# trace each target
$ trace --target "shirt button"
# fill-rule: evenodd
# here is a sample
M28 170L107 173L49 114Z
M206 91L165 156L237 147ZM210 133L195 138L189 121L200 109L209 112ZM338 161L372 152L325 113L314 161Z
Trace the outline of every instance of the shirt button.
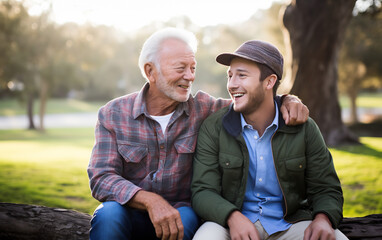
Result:
M263 160L263 156L260 156L260 160Z
M164 149L164 145L162 145L164 144L160 145L160 149Z
M263 179L261 178L259 178L259 180L261 183Z
M258 137L259 136L254 136L254 140L255 138L257 141Z
M261 195L258 193L255 195L258 197Z
M226 166L229 166L229 163L227 161Z
M299 165L300 170L302 167L302 165Z

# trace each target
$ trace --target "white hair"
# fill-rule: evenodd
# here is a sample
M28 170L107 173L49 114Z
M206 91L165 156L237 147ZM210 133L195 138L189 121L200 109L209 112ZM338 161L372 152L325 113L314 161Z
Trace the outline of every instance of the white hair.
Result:
M142 75L147 81L147 77L145 73L144 66L147 63L152 62L160 71L159 64L158 53L161 47L162 41L169 39L177 39L187 44L195 54L197 50L197 39L193 33L183 29L167 27L152 34L145 42L142 47L139 58L138 64Z

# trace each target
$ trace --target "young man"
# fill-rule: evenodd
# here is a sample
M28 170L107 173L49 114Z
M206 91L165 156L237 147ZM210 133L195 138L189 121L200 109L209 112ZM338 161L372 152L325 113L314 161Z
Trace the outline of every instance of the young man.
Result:
M301 125L293 126L286 126L279 109L281 103L275 100L275 93L283 73L283 58L277 48L268 43L260 41L247 41L233 53L220 54L216 61L229 67L227 89L233 101L231 106L223 108L206 119L200 128L194 160L192 187L192 205L196 213L206 221L196 233L194 239L249 239L253 240L262 239L348 239L337 228L342 216L343 197L340 182L335 171L331 155L327 148L318 128L312 119Z
M100 109L96 129L96 139L88 169L91 190L94 197L103 203L96 209L91 224L90 239L97 239L191 239L199 225L198 218L190 206L190 186L192 174L192 158L196 143L197 133L202 122L207 116L226 105L230 104L230 100L216 99L201 91L192 96L191 87L194 80L196 63L195 56L197 41L193 34L182 29L167 28L154 33L144 43L139 60L139 66L143 75L147 81L140 92L133 93L113 100ZM289 96L283 101L291 113L285 112L291 125L306 121L308 114L307 108L294 97Z

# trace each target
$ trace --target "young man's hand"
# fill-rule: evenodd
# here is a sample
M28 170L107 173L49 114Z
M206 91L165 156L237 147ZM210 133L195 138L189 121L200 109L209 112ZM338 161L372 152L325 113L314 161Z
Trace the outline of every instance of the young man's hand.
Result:
M326 215L322 213L318 213L312 222L305 231L304 234L304 240L336 240L335 232L330 221Z
M227 223L229 227L229 229L231 240L260 240L260 238L257 230L253 223L245 216L243 214L238 211L233 211L235 212L232 212L227 221Z
M299 98L293 95L287 95L283 96L283 99L282 104L280 110L287 125L298 125L303 123L306 122L309 116L309 109L301 102Z

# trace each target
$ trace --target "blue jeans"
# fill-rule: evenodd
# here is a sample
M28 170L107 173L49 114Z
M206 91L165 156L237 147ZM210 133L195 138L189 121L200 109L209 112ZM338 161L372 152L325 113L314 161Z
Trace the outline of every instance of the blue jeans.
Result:
M111 239L115 240L122 239L126 240L141 239L157 239L154 227L147 212L120 205L119 203L112 201L102 203L95 211L91 223L90 238L91 240L102 239L107 240ZM191 240L199 226L199 219L191 207L181 207L177 209L179 211L184 229L184 240Z

